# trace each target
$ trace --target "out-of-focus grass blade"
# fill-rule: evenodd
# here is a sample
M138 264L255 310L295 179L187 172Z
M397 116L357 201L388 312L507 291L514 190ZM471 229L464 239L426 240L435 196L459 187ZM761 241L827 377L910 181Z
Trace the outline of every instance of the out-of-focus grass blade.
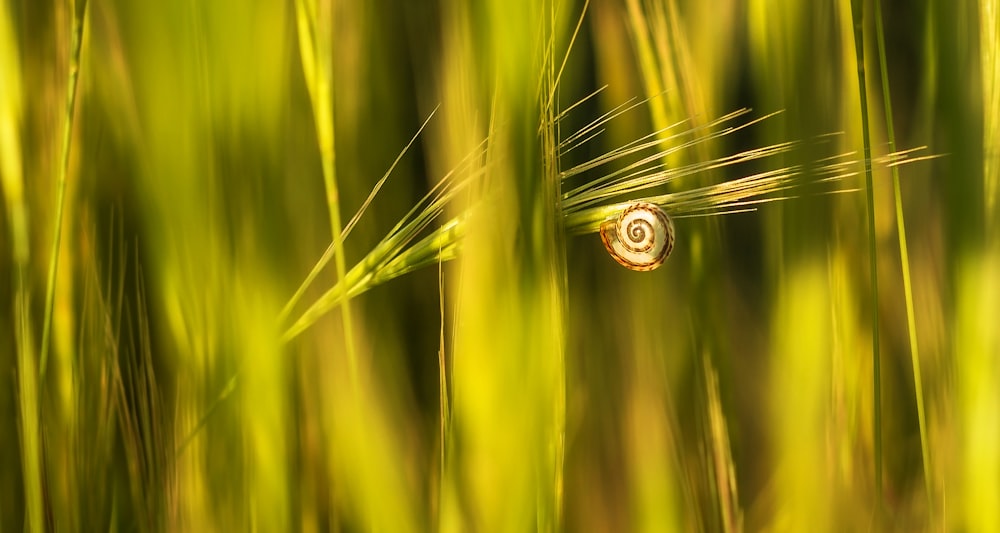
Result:
M961 271L956 273L957 287L952 349L961 359L958 369L959 396L957 407L964 433L958 453L961 458L962 500L958 503L957 522L972 531L1000 531L1000 509L994 504L1000 496L1000 403L997 392L1000 381L1000 332L996 327L996 317L1000 315L1000 252L995 244L993 251L967 258L960 264Z
M817 484L828 486L822 465L826 464L825 448L831 380L829 374L829 351L834 342L829 328L832 324L830 291L823 261L813 260L791 271L779 290L772 317L773 339L770 390L770 431L774 436L778 463L775 480L779 500L772 519L781 531L835 531L832 503L827 492L814 490Z
M985 224L983 239L972 240L979 245L957 259L958 272L953 273L956 288L953 334L953 352L960 361L957 365L960 400L957 405L964 433L961 449L956 454L962 457L960 519L951 521L970 531L1000 531L1000 507L991 503L1000 500L1000 395L1000 331L996 326L996 319L1000 314L1000 235L997 225L1000 220L1000 3L996 0L979 0L979 63L982 81L983 161ZM965 224L961 230L970 232L979 230L975 225Z
M720 397L718 377L709 360L706 356L703 361L707 399L708 423L707 436L711 445L711 471L714 475L714 489L719 517L724 532L731 533L743 530L743 518L738 493L735 466L733 462L727 426Z
M1000 117L1000 62L1000 0L979 0L980 46L983 87L983 102L984 136L983 143L985 162L985 196L988 220L987 231L992 233L991 237L995 239L998 232L997 226L1000 221Z
M874 472L877 508L881 510L883 469L882 444L881 357L879 335L879 310L877 249L875 219L874 187L871 160L871 143L870 139L864 52L864 0L851 0L851 10L854 26L854 40L858 77L858 86L861 108L861 131L863 142L867 207L870 281L872 326L872 352L874 403L873 431L875 440L875 459Z
M31 313L30 255L30 240L28 212L24 191L24 179L22 161L21 122L23 113L21 91L22 73L19 56L20 49L9 4L5 2L0 5L0 73L4 87L0 97L0 176L6 211L13 267L14 300L12 309L14 317L13 331L16 353L16 368L18 412L18 429L20 438L21 476L23 484L25 530L43 531L45 527L42 479L38 368L34 346Z

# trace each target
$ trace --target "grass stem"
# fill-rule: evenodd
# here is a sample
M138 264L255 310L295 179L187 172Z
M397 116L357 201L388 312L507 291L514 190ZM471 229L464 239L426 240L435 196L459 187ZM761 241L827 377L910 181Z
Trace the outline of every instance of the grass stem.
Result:
M881 515L883 487L882 470L883 457L882 450L881 362L880 358L877 259L873 178L871 158L871 143L870 139L864 52L864 13L863 0L851 0L851 9L854 28L854 40L858 78L865 173L871 292L871 306L873 390L874 418L873 422L876 502L877 515Z
M300 52L313 107L315 125L322 163L322 169L334 251L334 260L338 280L343 280L347 273L343 242L336 168L334 105L333 38L333 0L297 0L296 5L297 21L300 38ZM344 330L344 338L351 381L356 390L358 371L349 298L345 297L340 300Z
M894 197L894 201L905 303L910 352L913 375L914 389L918 418L925 490L929 505L928 510L933 515L931 484L931 466L927 424L916 325L908 250L901 192L899 170L897 166L891 167ZM885 46L881 4L881 0L875 0L875 17L877 44L888 140L890 152L894 152L896 145Z
M60 164L58 169L57 194L52 242L47 277L45 307L41 345L39 371L39 380L43 383L46 372L51 333L52 316L54 304L56 278L61 244L61 233L64 211L65 197L78 84L84 24L87 8L87 0L81 0L74 12L68 82L67 86L65 116L63 125Z

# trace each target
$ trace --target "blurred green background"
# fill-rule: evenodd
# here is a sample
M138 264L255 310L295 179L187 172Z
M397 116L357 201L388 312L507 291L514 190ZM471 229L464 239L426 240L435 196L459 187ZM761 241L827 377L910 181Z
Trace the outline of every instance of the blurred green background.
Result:
M1000 3L996 0L559 0L278 0L137 2L129 0L4 0L0 7L0 377L0 531L738 531L1000 531ZM624 166L618 161L570 181L559 173L676 123L693 131L744 106L755 109L742 122L783 110L752 128L673 152L661 162L674 168L787 141L806 141L798 151L678 178L655 192L677 192L847 153L852 164L832 195L796 189L752 212L676 219L677 244L666 264L652 272L630 272L609 259L597 235L566 230L562 193ZM406 275L366 277L293 339L286 328L349 271L375 273L375 253L411 251L392 266ZM899 167L898 188L886 164L875 164L872 190L862 173L866 132L873 159L917 146L938 157ZM414 208L434 218L415 240L456 219L460 228L432 241L393 242L394 226ZM602 135L560 156L559 142L630 101L639 105L604 122ZM337 237L429 116L430 120L342 244ZM330 258L288 315L283 308L332 242ZM420 200L442 179L459 188L433 209ZM865 73L868 127L863 129L859 69ZM864 37L862 63L856 51L856 21ZM869 274L874 249L877 287Z

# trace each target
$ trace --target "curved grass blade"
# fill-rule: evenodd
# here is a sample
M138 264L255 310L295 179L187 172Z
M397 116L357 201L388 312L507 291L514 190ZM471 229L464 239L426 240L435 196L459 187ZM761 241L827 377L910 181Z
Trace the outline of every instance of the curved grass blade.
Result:
M830 156L808 164L794 165L757 173L712 185L665 194L635 198L673 180L707 171L785 154L804 144L800 141L791 141L743 151L736 154L668 169L661 162L665 154L717 139L776 115L772 113L738 125L714 129L750 112L743 108L699 127L675 133L667 138L689 138L678 147L656 149L665 141L654 138L664 132L655 132L561 173L563 179L599 169L605 164L632 156L641 156L640 161L600 176L563 194L562 209L565 233L575 235L596 232L604 221L614 218L628 202L603 203L616 196L655 203L674 217L703 217L746 212L766 203L791 199L804 194L838 194L856 191L839 185L858 175L856 153L850 152ZM488 139L483 141L450 172L358 263L348 271L345 277L322 295L285 330L283 341L290 341L347 298L353 298L375 286L415 270L457 257L469 218L468 212L452 218L418 240L419 236L439 217L456 194L485 175L490 160ZM893 167L937 157L916 155L924 146L892 153L866 162L866 166ZM630 109L633 103L617 110L580 129L592 131L602 123ZM308 285L329 259L329 248L302 286ZM284 322L304 289L300 288L280 317ZM686 122L681 121L667 129L674 128ZM833 134L819 137L822 142Z
M443 212L445 207L456 195L486 173L479 159L485 152L482 144L442 180L357 264L333 287L327 291L303 313L287 331L283 337L285 341L291 340L340 302L345 296L352 297L367 290L376 284L392 278L385 273L404 273L413 269L406 266L413 256L405 255L408 246ZM458 234L454 232L455 224L445 224L415 246L407 252L419 258L430 257L430 251L424 248L432 245L434 250L450 251L451 247L444 243L440 246L433 245L444 239L457 239ZM383 272L391 264L391 269ZM464 178L458 180L460 174Z
M376 184L361 206L344 227L338 242L331 243L302 283L283 308L279 316L279 322L285 321L288 315L311 284L333 256L337 246L347 238L400 161L433 117L439 106L432 111L406 145L401 151L382 177Z

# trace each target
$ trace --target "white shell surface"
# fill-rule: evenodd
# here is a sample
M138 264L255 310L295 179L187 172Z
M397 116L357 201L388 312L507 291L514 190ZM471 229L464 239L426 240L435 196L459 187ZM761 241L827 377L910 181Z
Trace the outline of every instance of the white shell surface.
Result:
M674 243L674 229L672 221L661 208L654 204L646 202L636 202L629 205L622 211L617 219L603 223L600 230L602 240L610 255L620 264L632 270L643 271L653 270L663 263L672 250Z

